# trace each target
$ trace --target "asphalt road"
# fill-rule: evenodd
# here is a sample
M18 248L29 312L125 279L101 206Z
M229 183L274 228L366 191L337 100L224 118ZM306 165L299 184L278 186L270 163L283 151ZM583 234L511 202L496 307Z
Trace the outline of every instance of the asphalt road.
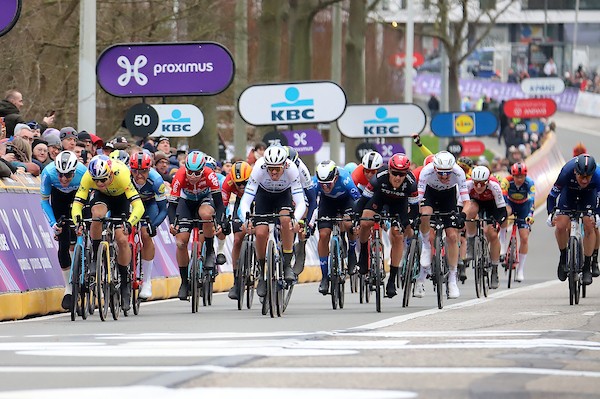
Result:
M471 277L461 288L461 298L447 302L443 310L437 310L430 284L425 299L413 298L408 308L401 308L401 298L385 299L382 313L376 313L374 304L359 304L357 296L348 292L344 310L332 310L329 297L318 295L316 284L297 286L285 317L273 319L261 315L257 300L253 309L238 311L234 303L223 294L216 295L213 306L192 315L189 302L171 300L143 304L140 315L102 323L96 315L85 321L71 322L67 315L56 315L0 324L0 398L43 398L129 396L183 398L210 395L221 398L257 397L432 398L553 398L597 398L600 385L600 280L589 286L588 295L578 306L569 306L567 285L556 280L557 251L552 231L544 223L545 215L543 211L534 224L524 281L508 291L505 276L501 280L502 286L486 299L476 299ZM595 134L571 131L559 125L558 138L568 160L572 146L581 138L591 153L599 153L600 141Z

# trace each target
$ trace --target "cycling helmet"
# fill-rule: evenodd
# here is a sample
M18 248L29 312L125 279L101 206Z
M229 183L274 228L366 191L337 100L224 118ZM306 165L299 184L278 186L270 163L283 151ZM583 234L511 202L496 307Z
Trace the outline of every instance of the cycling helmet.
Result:
M476 166L473 170L471 176L471 177L473 181L486 181L489 179L490 173L489 169L485 166Z
M332 183L339 174L338 168L336 166L335 162L330 160L328 161L322 161L318 166L317 164L316 173L317 179L319 183Z
M350 162L344 166L344 169L350 173L351 175L357 167L357 164L354 162Z
M140 170L149 169L152 163L152 159L150 155L149 155L144 152L140 151L131 155L129 162L130 169L135 170Z
M112 160L108 156L104 155L95 155L91 160L88 166L88 170L93 180L94 179L101 179L108 178L112 172Z
M370 151L363 156L361 162L365 169L371 170L375 170L380 168L383 164L383 158L378 152L374 151Z
M523 163L516 163L511 166L511 167L510 171L512 176L527 175L527 166Z
M573 157L579 156L579 155L587 153L587 149L586 148L581 141L573 148Z
M423 166L425 166L429 164L433 161L434 157L434 156L435 155L431 154L426 157L425 157L424 161Z
M188 155L186 159L185 166L187 170L192 172L195 171L199 171L203 169L206 163L206 156L203 152L199 151L191 151Z
M77 155L71 151L62 151L56 156L55 163L56 169L59 173L63 173L63 174L71 172L76 170L78 159Z
M271 146L266 149L264 154L265 164L268 166L280 166L284 165L286 160L288 156L288 153L284 147L280 146Z
M462 167L461 168L465 169L465 167L469 170L474 167L474 163L472 159L468 157L462 156L463 157L459 157L457 160L458 165Z
M207 155L206 154L205 162L205 166L208 167L213 170L216 168L217 164L216 160L211 156Z
M244 182L248 180L252 171L252 166L244 161L237 161L233 166L230 173L234 183L239 183Z
M389 159L388 164L388 168L391 170L404 171L408 171L410 168L410 161L407 156L403 153L396 153Z
M287 151L288 156L287 156L289 160L298 165L298 160L299 156L297 151L293 148L290 146L285 146L285 148Z
M587 154L582 154L577 157L575 163L575 172L580 175L589 176L595 173L596 167L596 161L591 155Z
M450 152L446 151L441 151L434 155L433 162L434 166L437 171L451 171L456 163L455 158Z
M119 160L127 165L128 164L129 164L130 157L126 150L115 150L110 153L110 158Z

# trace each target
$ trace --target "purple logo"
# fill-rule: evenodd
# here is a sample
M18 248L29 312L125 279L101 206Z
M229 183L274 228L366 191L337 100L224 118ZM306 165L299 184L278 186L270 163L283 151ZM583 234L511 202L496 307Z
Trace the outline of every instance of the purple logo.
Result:
M300 130L284 131L282 132L288 141L288 145L292 147L297 151L299 155L307 155L316 153L321 147L323 143L323 138L319 131L314 129L309 129L305 130Z
M228 50L220 44L211 42L194 42L186 43L119 44L108 48L99 57L96 68L98 82L103 89L110 94L119 97L205 95L215 95L225 90L233 80L235 68L232 56Z
M376 149L382 156L386 163L394 154L399 153L405 153L404 147L399 143L386 143L384 144L375 144Z
M2 11L0 11L0 37L7 33L13 28L17 21L20 15L22 3L21 0L2 0Z

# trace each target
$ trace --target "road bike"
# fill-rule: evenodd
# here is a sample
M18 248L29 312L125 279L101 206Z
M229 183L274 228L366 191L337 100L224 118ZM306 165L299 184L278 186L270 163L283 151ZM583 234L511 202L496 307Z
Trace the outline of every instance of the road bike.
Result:
M561 214L567 214L570 218L570 234L567 249L567 275L569 290L569 299L570 305L579 304L580 298L586 296L586 287L583 283L582 270L584 263L584 256L583 239L584 235L583 216L593 216L593 211L583 211L571 210L566 212L561 212Z
M508 274L508 280L507 287L510 289L513 281L516 281L517 274L516 273L516 269L519 262L519 246L517 237L518 233L518 225L524 221L524 219L513 217L509 219L511 219L513 223L510 237L504 264L503 264L505 272Z
M142 267L142 247L143 249L141 224L139 223L131 227L131 231L128 237L128 240L131 251L130 273L131 287L131 303L134 315L138 315L140 307L141 301L139 294L144 277L144 271ZM150 230L152 227L149 220L147 217L142 219ZM123 315L128 316L128 311L125 311Z
M77 314L85 320L89 314L93 314L95 305L95 280L91 277L89 269L86 264L91 260L91 243L86 225L91 219L86 219L75 226L82 232L77 237L72 259L69 278L71 282L72 288L71 320L75 321ZM63 228L70 228L72 221L60 219L57 224Z
M406 245L403 259L399 274L401 288L403 289L403 301L402 306L407 307L413 294L414 285L420 273L421 236L419 230L420 218L417 218L413 223L413 237L409 238Z
M109 307L114 320L118 319L121 309L121 296L120 291L121 279L116 262L118 249L115 237L115 226L125 226L126 218L101 217L103 218L93 218L92 221L102 222L102 237L99 245L96 262L96 293L100 317L102 321L106 321Z
M328 261L329 265L330 294L331 294L332 307L334 310L338 308L343 309L344 305L345 283L348 271L347 268L347 247L344 242L340 227L340 223L351 221L349 218L342 218L320 217L316 222L332 222L333 224L330 240L329 251L329 257Z
M255 246L255 234L246 234L242 242L239 261L237 281L239 289L237 304L240 311L243 307L244 301L245 300L247 309L251 309L257 282L259 278L258 273L258 269L256 265L257 260Z
M472 223L476 223L476 233L474 238L473 259L470 260L471 266L474 272L474 282L477 298L480 298L482 293L487 298L490 287L490 272L491 264L489 242L484 232L487 223L494 223L494 220L486 218L477 218L475 219L467 219L466 222Z

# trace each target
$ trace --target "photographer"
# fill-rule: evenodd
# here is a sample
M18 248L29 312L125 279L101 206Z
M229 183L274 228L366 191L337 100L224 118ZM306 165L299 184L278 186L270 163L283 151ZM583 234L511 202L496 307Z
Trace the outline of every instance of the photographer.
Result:
M15 137L11 142L7 143L6 152L4 159L9 160L12 164L19 171L31 173L34 176L40 176L40 167L32 162L32 151L31 146L28 141L20 137Z

